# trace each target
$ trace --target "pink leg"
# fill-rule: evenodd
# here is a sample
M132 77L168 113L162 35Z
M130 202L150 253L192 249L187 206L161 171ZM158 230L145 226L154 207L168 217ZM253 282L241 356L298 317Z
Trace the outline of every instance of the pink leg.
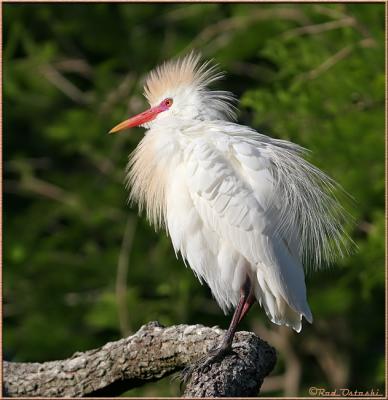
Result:
M244 284L241 289L241 293L239 302L236 308L234 313L229 327L222 341L222 343L219 349L220 352L223 352L231 347L235 333L237 329L238 325L244 317L248 312L250 308L255 301L255 298L253 293L253 289L250 278L247 276L246 280Z
M252 291L251 291L248 296L243 306L243 308L238 322L239 324L248 312L252 305L255 303L256 299Z
M233 339L238 325L240 322L248 312L250 308L255 301L252 284L248 275L244 284L241 289L240 299L238 304L233 315L230 325L222 340L220 347L210 350L207 357L205 361L200 361L200 368L204 368L223 357L231 351ZM192 372L193 372L194 368L190 368L186 370L184 380L187 381Z

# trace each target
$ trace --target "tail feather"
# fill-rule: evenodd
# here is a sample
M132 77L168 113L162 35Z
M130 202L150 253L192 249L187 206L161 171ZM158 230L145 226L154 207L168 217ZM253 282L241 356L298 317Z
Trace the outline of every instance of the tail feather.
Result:
M303 316L308 322L312 323L313 317L307 301L306 290L303 267L290 253L284 244L279 240L270 240L273 245L273 259L270 265L261 263L257 265L255 293L256 297L266 312L271 321L279 325L285 325L293 328L295 331L300 332L302 327L301 321Z

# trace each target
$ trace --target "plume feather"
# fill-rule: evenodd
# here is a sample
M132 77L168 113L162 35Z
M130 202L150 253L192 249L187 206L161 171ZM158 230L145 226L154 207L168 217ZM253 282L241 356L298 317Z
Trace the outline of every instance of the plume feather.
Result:
M236 108L234 104L237 102L233 94L227 91L213 91L208 88L211 84L223 78L224 74L215 63L211 60L201 63L201 55L193 51L184 57L165 62L152 71L151 71L146 80L144 88L144 95L147 99L150 105L154 105L161 101L164 95L172 89L176 89L182 87L188 88L192 91L197 91L209 110L207 111L213 111L215 116L221 119L236 119Z

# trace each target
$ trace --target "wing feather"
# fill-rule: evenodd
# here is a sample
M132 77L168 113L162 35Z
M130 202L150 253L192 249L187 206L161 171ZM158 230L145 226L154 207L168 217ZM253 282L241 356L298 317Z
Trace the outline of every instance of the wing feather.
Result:
M215 141L202 139L194 140L187 150L186 158L190 167L186 171L189 192L194 206L207 229L217 233L221 240L232 245L249 263L254 274L259 274L265 282L264 288L261 286L259 297L271 319L277 323L290 325L299 331L301 326L300 320L303 314L311 322L312 316L307 303L303 269L299 261L290 251L284 240L277 233L272 226L271 213L268 213L269 203L273 193L275 182L269 168L271 164L258 149L248 143L242 144L225 135L225 141L230 141L229 146L218 147ZM252 171L247 176L245 169ZM190 165L196 163L195 169ZM260 285L259 278L256 284Z
M186 132L190 137L184 145L184 180L190 202L203 226L201 240L206 240L206 234L218 242L218 247L208 245L219 274L205 266L195 267L208 283L217 300L223 308L236 303L238 286L246 273L256 277L254 281L256 297L273 322L290 326L300 332L302 315L311 322L312 316L307 300L302 261L307 264L308 256L318 267L322 260L330 260L334 250L342 251L347 246L341 222L346 215L334 195L335 183L322 172L302 158L303 149L289 142L268 138L246 127L231 123L213 121L203 126L199 124L190 132ZM233 280L233 295L222 287L225 277ZM185 257L195 263L195 257L187 254L188 244ZM203 134L206 127L208 134Z

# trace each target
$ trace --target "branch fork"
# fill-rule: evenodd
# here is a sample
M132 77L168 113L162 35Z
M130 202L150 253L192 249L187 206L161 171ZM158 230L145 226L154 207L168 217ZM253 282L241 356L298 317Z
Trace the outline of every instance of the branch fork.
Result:
M141 327L135 334L95 349L84 352L78 352L68 359L41 363L29 363L3 362L3 377L4 395L11 397L65 397L116 396L130 389L165 377L194 364L208 353L209 349L221 340L225 332L217 327L210 328L200 325L180 325L164 327L157 322L151 322ZM183 397L212 397L257 396L263 380L272 370L276 361L275 350L251 332L237 332L233 344L233 352L221 360L210 365L206 370L194 369L185 386Z

